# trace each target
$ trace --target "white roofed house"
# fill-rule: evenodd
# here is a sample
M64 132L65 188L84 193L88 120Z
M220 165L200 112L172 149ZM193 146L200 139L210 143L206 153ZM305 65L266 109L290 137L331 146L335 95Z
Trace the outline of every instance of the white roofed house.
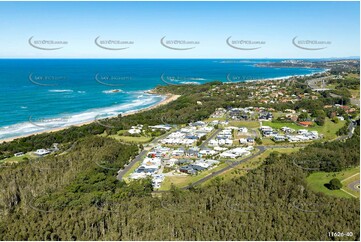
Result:
M232 135L232 130L230 129L224 129L218 134L225 135Z
M291 128L287 127L282 127L281 130L286 133L291 133L295 132L295 130Z
M194 127L188 127L190 126L182 128L181 127L180 131L176 131L182 133L188 133L193 132L198 128Z
M192 146L195 142L195 140L193 139L183 139L181 143L187 146Z
M34 154L38 156L43 156L51 153L49 150L45 149L39 149L35 151Z
M243 133L247 133L248 131L249 130L245 127L240 127L238 130L238 132Z
M168 138L178 138L183 137L186 135L184 133L180 132L176 131L178 132L174 132L168 135Z
M214 146L214 150L217 151L224 151L228 149L228 148L216 146L215 148Z
M163 176L165 175L159 174L153 174L152 177L152 184L153 188L157 189L160 188L161 183L163 182L165 177Z
M218 141L214 139L212 139L208 141L208 145L211 146L218 146Z
M318 131L311 131L308 133L310 133L317 138L319 137Z
M172 127L169 125L156 125L152 126L149 126L149 128L154 129L159 129L169 131Z
M204 161L211 166L216 165L220 163L218 160L217 160L208 159Z
M295 136L287 136L288 141L291 142L297 142L301 140L297 137Z
M210 149L204 149L200 151L199 154L206 156L211 155L216 155L218 152L214 150Z
M301 129L297 131L297 134L306 134L308 131L304 129Z
M165 177L163 174L153 174L152 177L152 181L160 183L164 181Z
M225 158L232 158L234 159L241 156L249 155L250 153L250 151L244 148L239 147L237 148L233 148L235 149L228 150L220 154L220 157Z
M177 161L178 163L178 159L172 158L168 160L163 160L164 165L167 167L171 167L175 165L176 163Z
M199 128L199 131L203 131L208 133L212 131L213 129L214 131L214 127L210 126L206 126L206 127Z
M276 142L281 142L286 140L286 137L281 135L277 135L273 137L273 140Z
M254 144L255 142L255 138L251 137L247 137L247 143L250 144Z
M234 154L230 152L224 152L220 154L220 157L223 158L228 158L235 159L237 156Z
M212 120L214 121L210 122L210 125L214 126L219 124L219 120Z
M24 155L24 152L19 152L14 154L15 157L19 157Z
M225 145L226 144L225 139L220 139L222 140L218 140L218 145L221 146Z
M239 141L240 144L247 144L248 143L246 138L240 138Z
M147 169L150 168L158 169L161 165L161 159L157 158L145 158L142 163L142 166Z
M225 145L232 145L233 144L233 140L231 139L225 139Z
M272 128L268 126L261 126L260 129L262 132L269 131L273 131L273 128Z
M227 121L221 121L220 124L223 125L228 125L230 123Z
M183 149L178 149L173 151L172 151L171 155L174 156L179 157L180 156L184 156L185 152Z
M302 135L296 135L293 137L297 139L297 141L302 141L300 142L304 141L307 141L308 139L306 136Z
M208 163L203 160L197 160L193 165L199 166L205 169L208 169L210 166Z
M147 176L147 174L143 173L139 173L133 172L135 173L130 174L129 178L132 179L136 179L134 180L139 179L146 178Z
M141 130L139 129L132 129L134 128L130 129L129 128L128 133L133 134L140 134L141 132Z
M240 128L233 126L228 126L227 128L226 126L224 130L237 130Z
M191 148L185 151L185 155L189 157L198 157L199 151L199 149Z
M205 122L201 121L196 121L198 122L191 123L190 126L204 126L207 124Z

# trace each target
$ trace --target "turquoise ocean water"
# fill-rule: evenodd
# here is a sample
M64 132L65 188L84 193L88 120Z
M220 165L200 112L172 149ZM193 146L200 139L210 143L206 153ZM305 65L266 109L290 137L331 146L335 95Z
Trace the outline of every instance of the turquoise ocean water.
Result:
M0 110L1 114L0 125L0 139L14 137L51 129L68 126L94 120L96 118L113 116L118 114L145 108L160 102L164 97L156 95L151 95L143 92L160 85L179 84L186 83L199 84L216 80L224 82L237 82L273 78L279 78L297 75L306 75L324 71L320 69L256 67L258 63L283 61L267 59L246 60L197 59L0 59Z

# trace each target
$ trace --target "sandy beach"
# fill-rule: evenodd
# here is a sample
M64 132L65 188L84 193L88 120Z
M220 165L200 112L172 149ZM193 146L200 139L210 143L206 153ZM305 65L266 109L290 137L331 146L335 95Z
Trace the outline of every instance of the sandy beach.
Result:
M179 95L170 94L166 94L162 96L166 97L160 102L156 104L149 107L137 110L127 112L122 114L123 117L126 116L132 115L149 110L154 109L160 106L165 105L179 98L181 96ZM77 127L95 122L97 121L93 120L92 121L84 122L74 125L46 130L39 132L34 133L21 136L14 137L3 139L0 140L0 143L9 142L20 138L27 137L33 135L45 133L49 133L67 129L73 126L77 126ZM157 94L152 91L147 91L147 93L152 94ZM111 117L106 117L109 118L113 118Z

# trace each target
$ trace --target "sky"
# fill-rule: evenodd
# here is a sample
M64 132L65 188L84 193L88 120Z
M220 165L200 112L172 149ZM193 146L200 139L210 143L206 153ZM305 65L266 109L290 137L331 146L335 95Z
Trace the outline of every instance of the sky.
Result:
M360 56L360 2L0 2L0 58L322 58ZM60 41L65 43L50 43L49 41ZM173 41L186 41L186 44ZM107 40L115 41L110 44Z

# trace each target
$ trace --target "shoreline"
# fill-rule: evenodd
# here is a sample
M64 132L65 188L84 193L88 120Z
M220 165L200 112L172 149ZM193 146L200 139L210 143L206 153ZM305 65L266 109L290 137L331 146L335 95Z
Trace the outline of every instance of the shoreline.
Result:
M182 95L176 95L168 93L163 95L158 94L153 91L154 90L148 90L150 91L145 91L145 93L162 96L164 96L164 99L157 103L148 107L136 110L129 111L124 113L121 113L123 117L151 110L156 108L167 104L177 99ZM67 129L71 127L78 127L96 122L95 118L94 120L90 121L80 122L82 123L75 124L68 126L50 129L45 130L41 131L14 137L4 138L5 139L0 139L0 144L7 142L9 142L22 138L45 133L50 133L59 131ZM116 116L111 116L109 117L105 117L108 118L112 118Z
M153 88L150 90L144 91L144 93L155 95L164 96L163 100L151 106L144 108L136 110L130 111L124 113L120 113L123 117L139 113L150 110L169 103L179 98L182 95L177 95L169 93L161 95L155 92ZM97 121L95 118L94 120L82 122L80 123L58 128L49 129L29 134L1 139L0 140L0 144L7 142L10 142L14 140L44 133L50 133L59 131L67 129L71 127L79 127L85 125L90 124ZM319 72L301 75L286 76L284 77L268 78L262 79L248 80L240 82L222 82L225 83L235 83L256 82L269 81L276 80L280 80L284 79L285 80L290 79L296 77L300 77L311 76L315 74L322 74L328 71L329 71L329 69L325 69ZM108 118L112 118L116 116L108 116L110 117L105 117Z
M270 78L258 79L253 79L241 81L235 82L222 82L227 84L232 83L249 83L256 82L269 81L286 80L293 78L300 77L306 77L311 76L317 74L323 74L330 70L331 69L325 69L323 70L318 72L306 74L298 75L294 75L279 77Z

